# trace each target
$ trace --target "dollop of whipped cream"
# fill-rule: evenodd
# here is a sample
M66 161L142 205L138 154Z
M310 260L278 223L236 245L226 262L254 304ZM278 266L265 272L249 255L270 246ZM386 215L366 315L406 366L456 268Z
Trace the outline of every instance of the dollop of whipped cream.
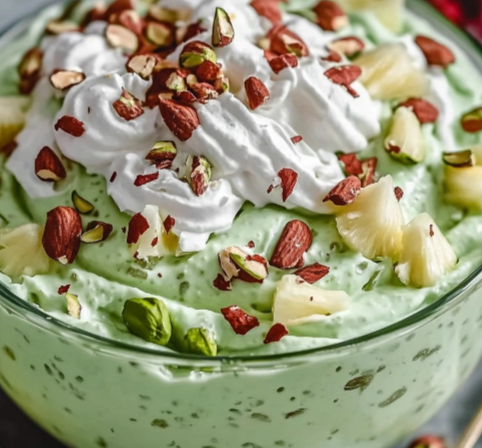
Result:
M361 83L354 82L351 87L360 95L356 98L343 87L331 81L324 73L336 64L320 60L326 53L325 47L335 36L302 18L284 13L283 20L309 46L310 56L299 58L299 66L274 73L257 43L274 26L250 6L248 0L163 0L159 5L173 9L192 8L193 21L200 20L206 31L193 38L211 45L213 16L216 7L224 7L231 15L236 35L231 45L216 49L218 60L230 81L231 89L217 99L195 106L200 123L190 139L182 143L172 133L157 109L145 109L142 115L128 122L112 107L124 90L143 102L152 83L135 74L126 73L127 57L118 49L111 48L105 37L106 22L93 22L82 32L70 32L44 39L42 46L44 53L43 76L34 93L34 106L27 119L27 126L18 139L18 147L7 165L31 197L43 197L55 194L56 189L36 177L33 166L36 154L46 145L65 157L85 166L88 172L102 175L107 179L109 193L122 211L136 214L149 205L158 206L162 216L172 216L177 222L172 231L180 237L180 250L186 252L202 250L211 234L229 229L243 203L248 201L259 207L274 203L287 208L300 208L317 213L331 213L323 198L343 177L335 151L355 152L366 148L369 140L379 134L379 105L372 101ZM87 77L82 83L71 88L65 96L61 109L54 117L46 115L42 107L55 93L47 78L51 72L59 69L82 71ZM162 140L174 141L178 152L172 168L159 170L159 176L155 181L139 186L134 185L138 176L156 173L157 169L144 158L156 142ZM203 196L196 196L184 178L186 158L190 155L206 156L212 166L212 180ZM244 84L251 75L260 79L270 91L270 99L254 112L248 106ZM278 174L284 167L293 170L299 175L294 190L287 200L283 201L281 188L269 189L280 184ZM53 126L63 116L72 116L84 123L85 133L77 138ZM184 43L166 59L178 63ZM304 139L296 145L291 139L299 135Z

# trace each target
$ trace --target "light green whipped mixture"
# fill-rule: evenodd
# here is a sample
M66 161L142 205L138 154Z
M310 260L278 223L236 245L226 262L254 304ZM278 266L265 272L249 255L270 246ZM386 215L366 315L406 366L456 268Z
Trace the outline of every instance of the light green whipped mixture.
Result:
M60 205L71 206L71 193L74 189L96 206L96 216L83 217L84 225L94 218L113 224L115 229L111 237L102 244L83 245L75 263L67 268L53 262L50 274L22 279L21 283L13 283L0 273L0 280L8 284L14 293L39 306L46 312L86 331L135 344L151 345L130 334L122 320L121 313L126 300L135 297L157 297L163 299L170 312L176 338L183 337L190 328L203 327L214 331L220 354L259 354L295 351L330 344L367 333L395 322L432 303L459 284L482 263L482 216L467 214L443 202L442 181L443 177L442 154L444 149L437 138L434 125L423 125L428 153L425 162L410 167L392 160L383 148L383 140L392 105L384 106L383 132L361 156L378 156L378 171L380 175L390 174L405 193L401 202L407 221L423 211L433 216L460 258L457 268L432 288L418 289L402 286L389 263L375 263L346 248L339 236L332 216L310 216L273 206L258 210L247 203L229 232L212 236L206 249L194 255L178 257L168 256L150 263L138 262L129 254L122 227L128 226L129 216L121 213L107 195L105 181L99 177L87 175L81 167L77 169L78 174L67 192L55 198L32 201L14 179L2 166L5 161L0 159L0 212L6 219L8 228L32 222L43 225L48 211ZM211 284L220 271L217 256L221 250L234 245L242 247L252 240L256 243L255 251L269 259L285 224L295 218L303 219L314 231L314 244L305 258L307 265L316 262L328 265L332 271L316 285L331 290L346 290L351 301L348 311L326 317L323 321L290 328L290 335L278 343L263 345L264 335L272 324L271 309L276 282L286 273L271 267L269 278L261 285L234 281L232 292L221 292ZM457 56L457 62L446 71L451 87L451 94L458 116L482 103L480 76L462 52L449 43ZM58 15L58 7L39 15L29 32L0 52L0 95L16 94L17 77L15 69L21 55L37 42L47 20ZM343 35L354 35L378 45L395 37L369 15L355 15L349 28L343 30ZM234 304L260 319L261 325L244 336L236 335L220 313L220 309ZM66 315L65 298L57 293L59 286L71 284L71 292L78 295L83 308L80 321ZM426 33L445 43L445 39L419 19L410 14L405 31L411 34ZM452 128L458 144L463 148L482 141L478 135L465 134L456 122ZM371 281L378 274L378 282Z

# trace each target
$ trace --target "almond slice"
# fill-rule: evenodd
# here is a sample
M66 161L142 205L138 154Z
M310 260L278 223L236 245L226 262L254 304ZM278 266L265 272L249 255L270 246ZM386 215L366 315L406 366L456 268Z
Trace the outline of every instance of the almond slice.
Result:
M48 182L56 182L60 180L65 179L67 174L64 166L60 159L50 147L45 146L39 153L35 161L35 173L38 178L43 181Z
M359 38L355 36L349 36L337 39L336 39L329 44L328 47L331 51L334 51L340 54L350 58L358 56L365 48L364 42Z

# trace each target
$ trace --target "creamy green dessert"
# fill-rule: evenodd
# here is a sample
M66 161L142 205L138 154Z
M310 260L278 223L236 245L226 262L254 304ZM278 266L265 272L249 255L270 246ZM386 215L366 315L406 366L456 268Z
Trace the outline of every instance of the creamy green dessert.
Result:
M279 18L248 2L190 2L165 1L148 13L153 25L145 40L137 37L135 15L126 5L108 15L111 23L97 19L79 31L78 23L92 5L85 1L60 22L50 22L61 14L61 8L50 9L38 18L29 34L4 51L0 90L6 111L0 115L0 139L10 151L2 160L0 192L0 279L16 294L53 316L97 335L166 350L208 355L252 355L298 351L346 340L385 327L436 301L470 275L482 262L479 246L482 233L479 127L477 112L464 116L482 101L476 73L466 56L448 44L426 24L412 15L400 34L389 30L370 13L345 14L302 3L289 6L298 14L279 13ZM174 15L179 42L165 41L166 11ZM217 73L200 81L199 65L203 64ZM38 44L41 50L23 59L18 76L19 56ZM438 40L429 47L415 37L423 34ZM15 97L19 84L32 100ZM186 24L199 33L188 39ZM47 25L51 35L40 40ZM130 21L120 20L126 10Z

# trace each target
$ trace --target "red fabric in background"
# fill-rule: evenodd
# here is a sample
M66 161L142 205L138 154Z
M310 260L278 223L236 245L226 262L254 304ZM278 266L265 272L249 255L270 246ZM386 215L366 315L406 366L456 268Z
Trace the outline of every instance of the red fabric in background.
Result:
M444 14L452 21L458 25L464 27L477 38L482 41L482 0L427 0L435 7Z

